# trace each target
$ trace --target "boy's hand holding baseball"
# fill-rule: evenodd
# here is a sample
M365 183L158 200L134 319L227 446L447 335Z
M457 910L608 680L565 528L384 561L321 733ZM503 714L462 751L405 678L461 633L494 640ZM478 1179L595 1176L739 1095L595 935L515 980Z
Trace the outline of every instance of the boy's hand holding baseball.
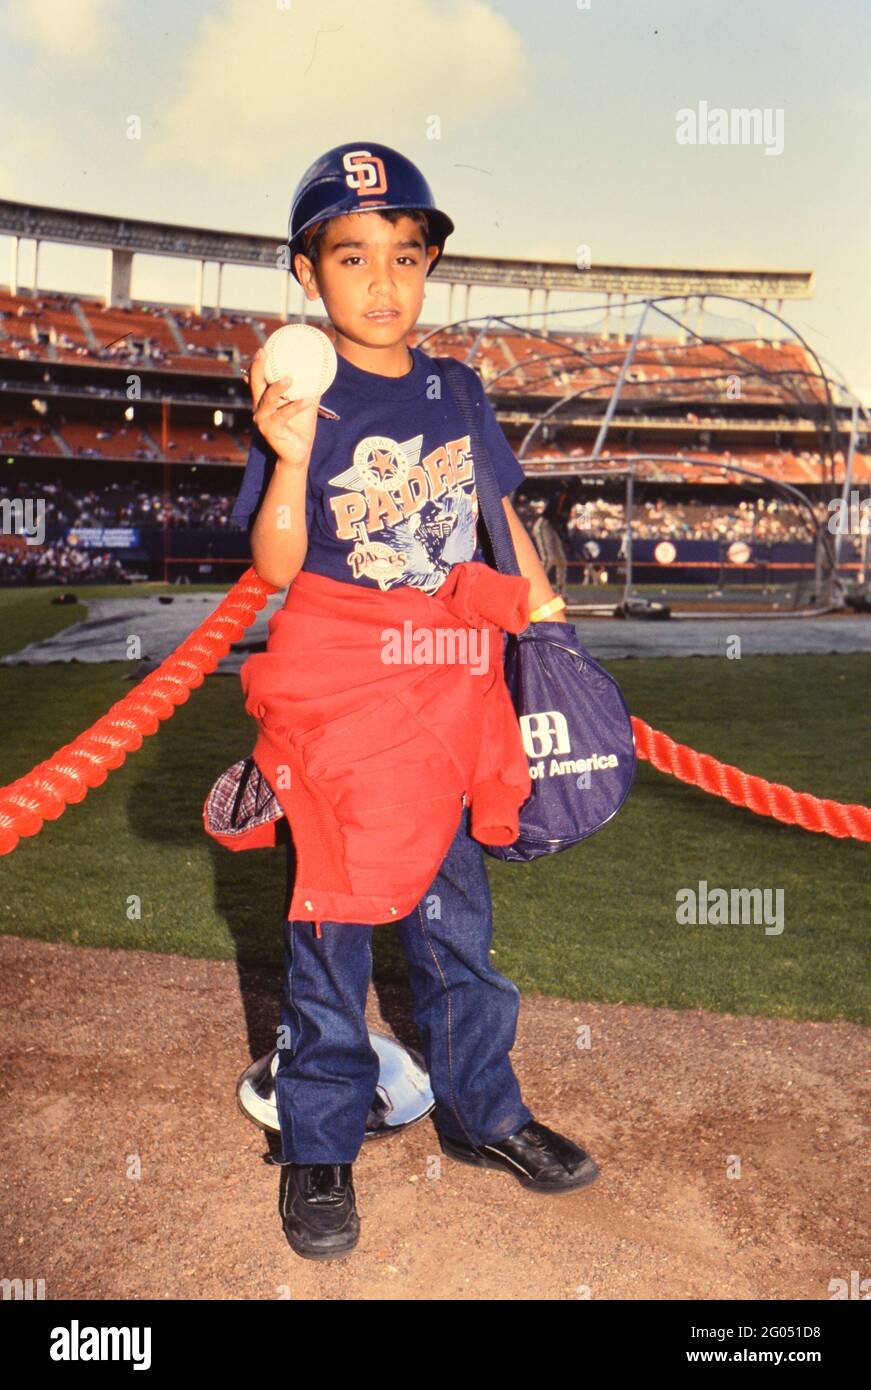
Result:
M316 428L319 396L292 400L283 399L292 386L292 378L285 377L267 386L263 363L264 349L260 348L252 359L249 382L254 410L254 423L277 455L277 464L285 463L295 468L305 468L309 464Z

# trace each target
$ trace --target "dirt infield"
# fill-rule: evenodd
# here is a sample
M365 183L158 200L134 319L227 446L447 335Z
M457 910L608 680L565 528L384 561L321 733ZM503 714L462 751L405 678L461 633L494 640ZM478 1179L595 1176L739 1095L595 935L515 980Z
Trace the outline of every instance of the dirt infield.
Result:
M831 1279L870 1276L868 1124L871 1059L868 1030L850 1023L802 1023L524 996L513 1062L533 1114L588 1147L603 1171L593 1187L552 1197L527 1192L509 1175L443 1161L440 1176L430 1176L439 1149L429 1119L393 1138L365 1143L353 1169L362 1228L360 1245L346 1260L322 1264L298 1258L286 1244L277 1211L279 1169L262 1163L268 1141L236 1108L234 1084L249 1059L270 1049L277 1013L277 980L271 972L239 974L235 964L41 943L0 936L0 981L6 1048L3 1072L2 1157L4 1181L1 1278L45 1279L45 1298L299 1299L829 1299ZM405 990L397 986L369 996L369 1023L416 1045ZM591 1050L576 1047L578 1023L592 1026ZM141 1178L128 1176L132 1154L141 1160ZM734 1155L742 1162L739 1179L726 1175Z

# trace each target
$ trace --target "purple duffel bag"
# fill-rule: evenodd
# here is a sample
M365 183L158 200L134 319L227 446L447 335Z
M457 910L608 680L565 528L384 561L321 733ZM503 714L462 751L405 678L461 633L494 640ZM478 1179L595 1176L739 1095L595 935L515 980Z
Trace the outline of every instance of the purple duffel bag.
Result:
M636 772L635 740L630 715L618 682L582 647L572 624L544 620L529 624L520 634L505 634L505 679L517 713L533 786L530 796L520 809L520 834L511 845L482 847L495 858L511 861L527 861L563 850L595 833L612 819L627 798ZM438 359L469 430L479 505L499 571L516 575L520 573L495 474L478 426L463 369L451 358Z

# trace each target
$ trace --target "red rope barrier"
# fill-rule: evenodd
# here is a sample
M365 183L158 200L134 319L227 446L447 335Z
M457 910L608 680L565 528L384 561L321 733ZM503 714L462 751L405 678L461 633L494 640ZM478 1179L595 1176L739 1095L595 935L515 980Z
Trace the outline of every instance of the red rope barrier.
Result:
M260 578L251 566L207 619L163 663L86 731L20 779L0 789L0 856L15 850L21 838L38 834L46 820L57 820L69 804L81 802L90 788L104 784L109 770L122 766L128 752L134 751L169 718L244 633L275 589ZM859 805L835 803L756 777L678 743L633 716L637 753L658 769L759 814L839 838L871 839L871 809Z
M265 583L250 566L208 618L162 663L94 725L23 777L0 790L0 856L15 850L21 837L36 835L46 820L57 820L69 804L82 801L90 788L102 785L109 770L122 766L128 752L141 748L143 737L156 733L161 721L169 718L229 650L242 637L275 589Z
M783 784L773 783L676 742L667 735L632 716L637 755L649 761L659 770L760 815L773 817L787 824L795 824L806 830L841 838L850 837L865 841L871 840L871 809L858 804L846 804L816 797L809 793L797 792Z

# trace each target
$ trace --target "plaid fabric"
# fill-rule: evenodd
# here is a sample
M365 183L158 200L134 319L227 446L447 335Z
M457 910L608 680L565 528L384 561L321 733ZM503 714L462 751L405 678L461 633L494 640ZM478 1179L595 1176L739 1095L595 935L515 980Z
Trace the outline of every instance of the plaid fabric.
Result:
M284 815L283 808L267 780L260 771L251 755L235 763L219 776L208 795L205 808L208 830L226 834L243 834L258 825L279 819Z

